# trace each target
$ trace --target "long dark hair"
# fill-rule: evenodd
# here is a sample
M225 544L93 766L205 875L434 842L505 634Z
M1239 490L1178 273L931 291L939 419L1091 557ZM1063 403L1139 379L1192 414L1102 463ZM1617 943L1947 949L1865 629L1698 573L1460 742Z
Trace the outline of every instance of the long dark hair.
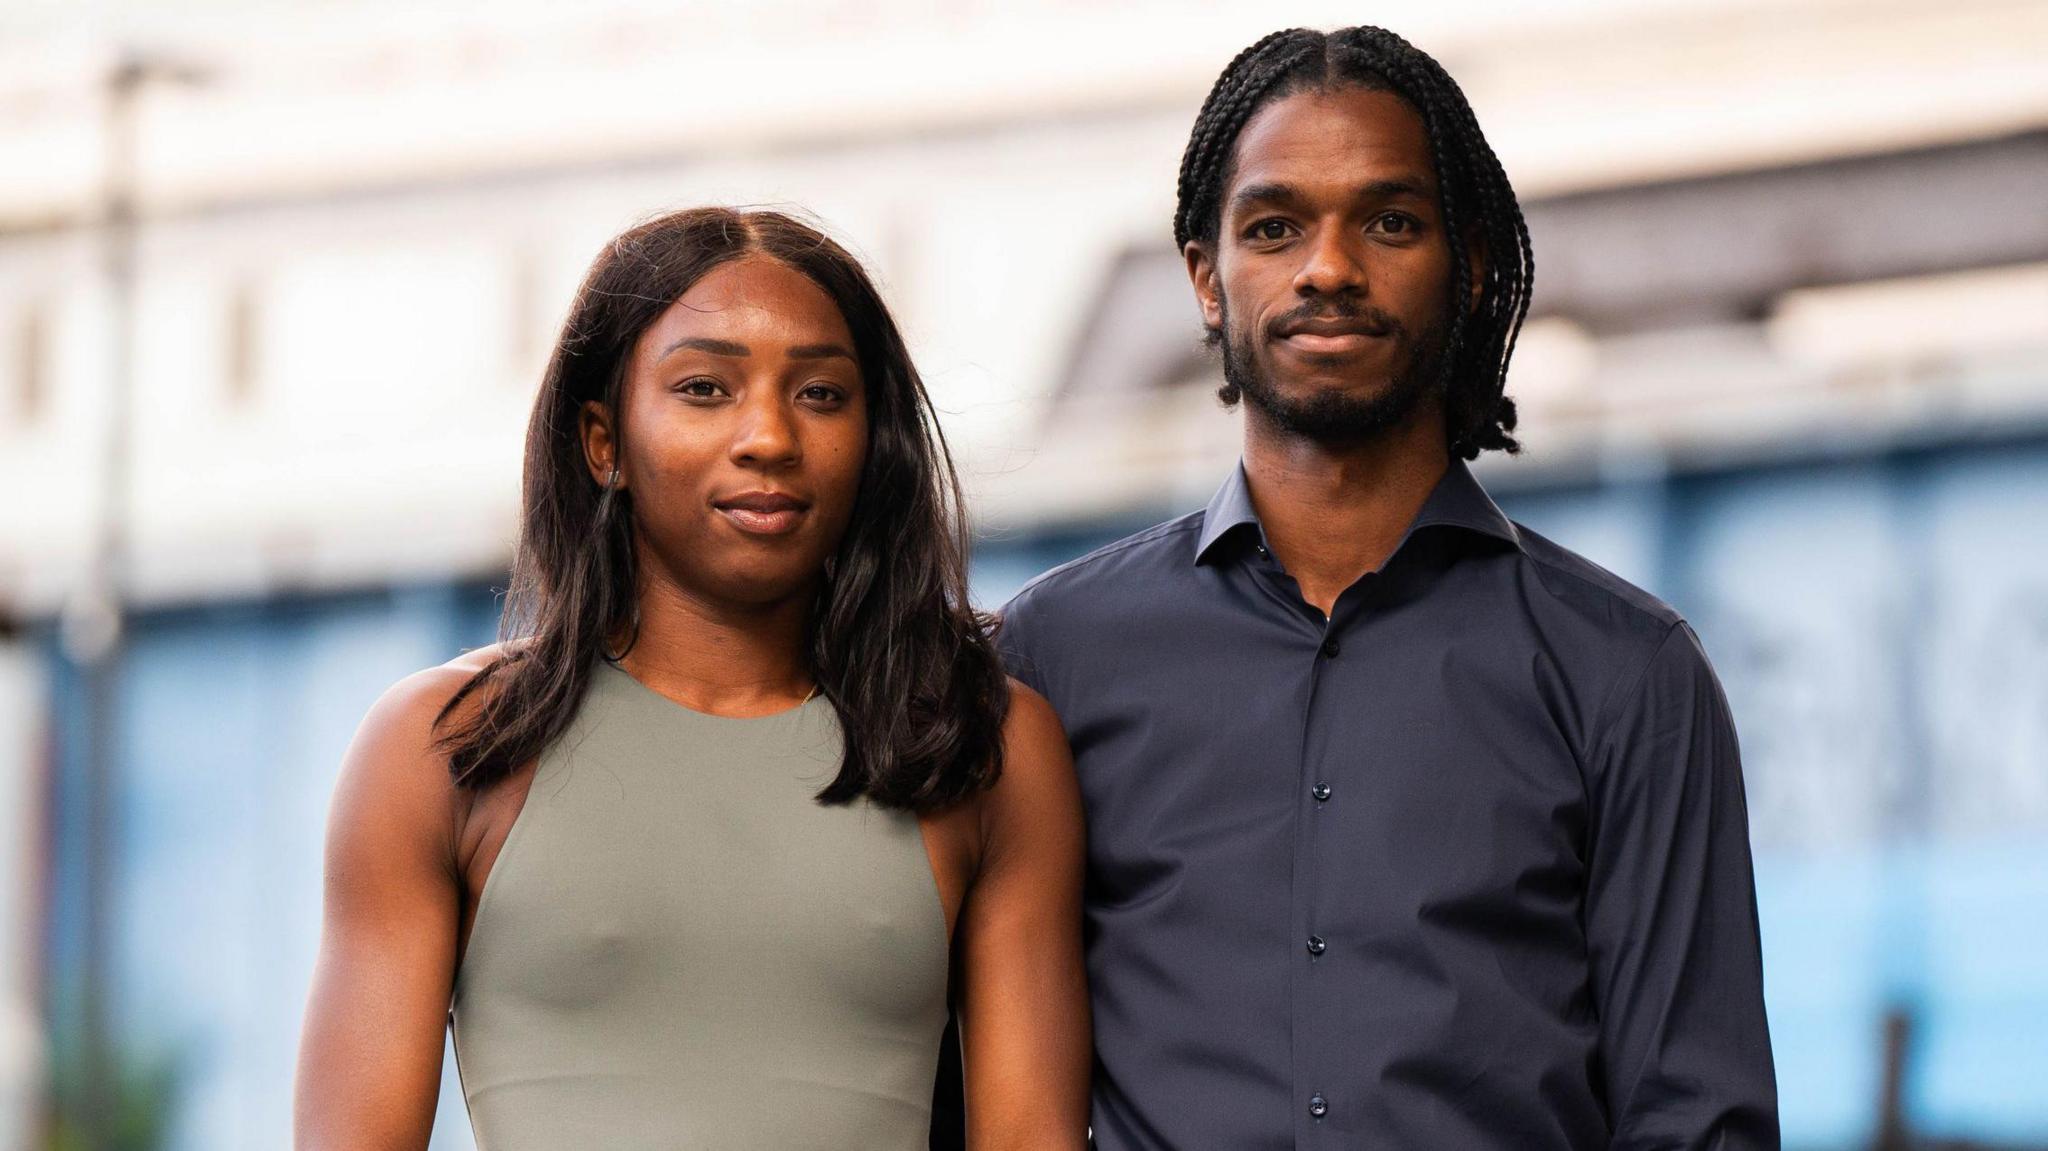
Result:
M1346 84L1395 92L1419 113L1433 148L1446 235L1452 244L1454 275L1444 369L1448 449L1467 460L1486 450L1518 451L1516 407L1504 393L1506 374L1533 285L1533 260L1527 228L1515 193L1460 88L1435 59L1392 32L1368 25L1329 32L1295 28L1271 34L1242 51L1220 74L1194 123L1181 165L1174 227L1176 246L1217 241L1223 191L1228 180L1238 136L1251 117L1269 101L1302 91ZM1471 289L1469 265L1456 246L1460 238L1479 240L1483 248L1483 278L1476 308L1464 306ZM1227 404L1237 401L1235 386L1226 384L1221 394Z
M886 806L923 812L945 806L991 784L1001 770L1001 728L1010 697L992 639L993 622L968 604L965 568L967 542L959 483L927 395L896 325L859 262L819 230L779 212L701 208L660 216L621 234L598 255L586 275L546 369L526 435L521 532L497 658L472 676L436 718L453 777L463 787L480 788L528 763L568 728L599 658L619 659L638 636L631 494L595 482L586 465L577 416L587 401L602 401L617 417L631 351L641 334L699 279L720 265L749 254L775 259L810 278L836 302L853 336L868 399L869 444L852 519L826 570L811 616L808 658L817 689L835 706L845 736L842 769L817 797L826 804L865 798ZM472 694L479 702L458 725L447 722Z

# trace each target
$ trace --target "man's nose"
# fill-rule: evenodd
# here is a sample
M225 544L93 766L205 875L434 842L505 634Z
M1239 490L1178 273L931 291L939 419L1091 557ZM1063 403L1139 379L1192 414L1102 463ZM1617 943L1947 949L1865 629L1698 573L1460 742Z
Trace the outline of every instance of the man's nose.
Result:
M1342 228L1324 228L1318 230L1305 247L1305 258L1294 279L1294 290L1301 296L1365 295L1368 290L1367 268L1362 246Z

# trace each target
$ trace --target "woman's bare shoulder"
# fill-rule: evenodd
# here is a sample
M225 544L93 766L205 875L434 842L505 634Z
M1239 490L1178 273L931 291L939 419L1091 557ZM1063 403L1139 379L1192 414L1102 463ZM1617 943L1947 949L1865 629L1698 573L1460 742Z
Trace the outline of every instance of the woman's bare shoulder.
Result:
M1078 789L1066 735L1054 710L1044 696L1013 678L1010 684L1011 700L1004 724L1004 757L1001 775L984 800L985 824L995 844L1047 835L1063 838L1079 831L1081 820Z
M444 712L478 673L502 659L508 650L505 644L493 644L465 652L437 666L418 671L393 684L372 705L357 735L358 743L367 740L383 751L425 750L435 742L435 733ZM459 719L476 701L468 697L449 719Z
M1010 702L1004 724L1005 773L1014 760L1019 761L1026 772L1072 773L1067 740L1061 722L1049 701L1040 693L1013 677L1009 682Z
M344 757L331 816L336 832L357 821L387 823L395 830L442 837L467 807L466 797L452 777L441 737L476 704L474 692L450 713L449 706L478 673L506 654L504 644L470 650L444 663L406 676L384 691L370 707Z

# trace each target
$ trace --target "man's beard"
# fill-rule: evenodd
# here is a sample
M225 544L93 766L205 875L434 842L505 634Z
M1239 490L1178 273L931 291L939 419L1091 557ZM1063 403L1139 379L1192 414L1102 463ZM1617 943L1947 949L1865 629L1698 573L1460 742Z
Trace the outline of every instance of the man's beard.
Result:
M1322 444L1349 445L1368 440L1404 423L1424 398L1438 389L1446 342L1441 323L1434 323L1415 334L1383 312L1374 317L1409 354L1385 389L1363 397L1324 387L1300 399L1285 395L1260 369L1248 340L1232 326L1227 301L1220 301L1224 379L1280 431ZM1304 310L1356 318L1363 311L1354 303Z

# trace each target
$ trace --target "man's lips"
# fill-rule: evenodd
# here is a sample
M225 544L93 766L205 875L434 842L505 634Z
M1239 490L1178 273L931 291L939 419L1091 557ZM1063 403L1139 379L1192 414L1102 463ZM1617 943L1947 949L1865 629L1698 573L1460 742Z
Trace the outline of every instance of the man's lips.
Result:
M1275 338L1299 351L1314 354L1345 354L1363 350L1393 334L1393 327L1362 317L1305 318L1286 322L1275 327Z
M785 493L767 492L746 492L713 500L712 506L743 532L760 535L778 535L793 531L801 521L809 507L808 502Z

